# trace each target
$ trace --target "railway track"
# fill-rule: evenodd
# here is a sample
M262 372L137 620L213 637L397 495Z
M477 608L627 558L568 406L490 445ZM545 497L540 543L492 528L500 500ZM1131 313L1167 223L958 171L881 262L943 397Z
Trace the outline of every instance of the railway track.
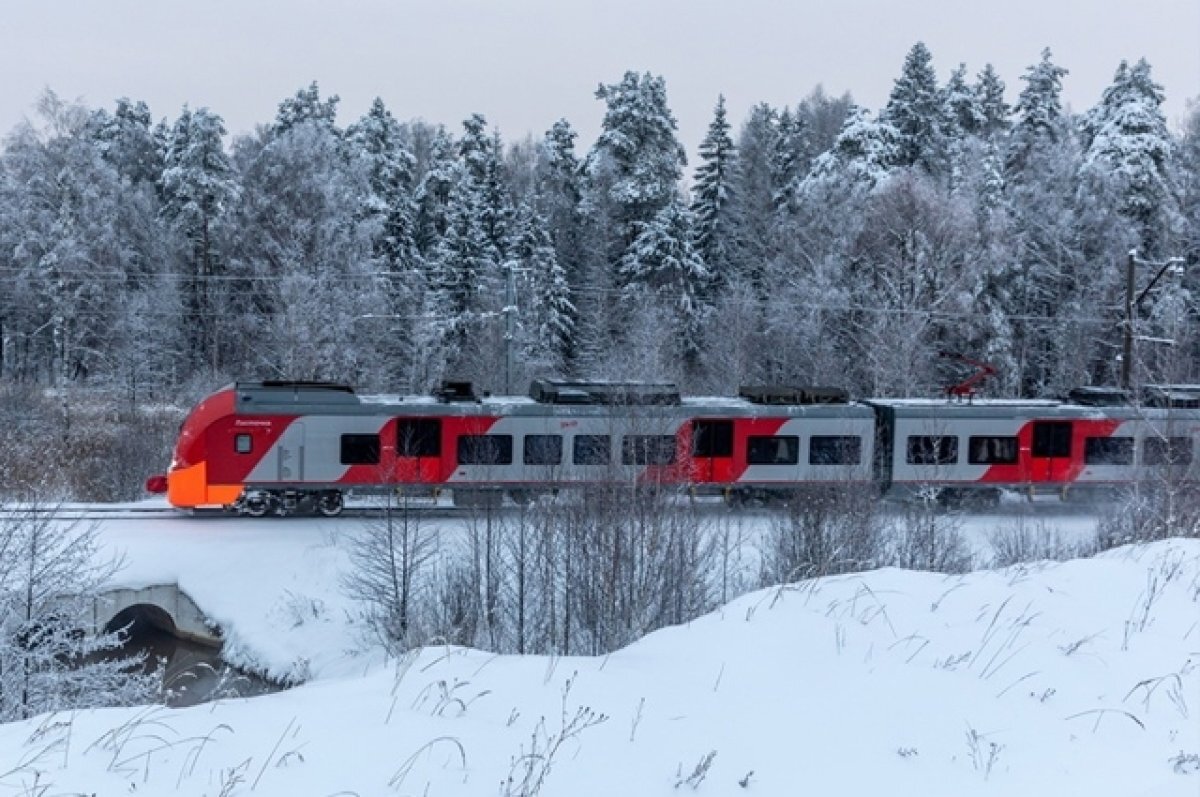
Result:
M164 506L129 506L106 504L65 503L58 505L19 506L0 504L0 521L29 517L40 518L50 517L66 521L154 521L187 519L232 520L256 519L244 515L218 509L182 510ZM1103 512L1106 505L1046 500L1010 501L984 508L949 509L941 510L949 514L1012 517L1055 517ZM506 502L503 506L490 508L457 506L445 501L411 504L407 508L391 507L393 513L407 512L426 518L466 518L488 512L507 514L517 512L520 507ZM365 502L347 504L341 514L332 518L301 514L268 514L259 520L269 524L272 519L313 519L326 520L379 518L386 515L388 507ZM785 506L760 506L730 507L718 500L696 500L680 496L681 503L711 513L760 514L777 514L787 511ZM902 514L907 506L904 502L885 500L880 508L884 514Z
M131 507L100 504L88 505L71 504L58 506L16 507L0 507L0 521L28 518L52 518L62 521L155 521L200 518L214 520L247 520L248 516L222 510L184 510L162 507ZM364 505L346 507L340 515L332 518L301 514L268 514L260 520L268 524L272 519L314 519L335 521L341 519L365 519L384 516L388 510L384 507ZM408 511L424 517L465 517L480 510L443 505L420 505L408 507ZM496 511L509 511L512 507L503 507ZM392 512L403 511L393 507Z

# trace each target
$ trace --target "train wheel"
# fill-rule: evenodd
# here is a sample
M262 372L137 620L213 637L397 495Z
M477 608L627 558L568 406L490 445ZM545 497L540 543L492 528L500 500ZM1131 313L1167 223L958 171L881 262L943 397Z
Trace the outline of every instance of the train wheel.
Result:
M263 517L270 511L272 502L269 494L263 491L255 491L244 496L241 502L241 511L245 514L251 517Z
M332 490L320 493L316 501L316 508L319 515L326 517L335 517L341 514L344 508L344 502L342 493L340 491Z

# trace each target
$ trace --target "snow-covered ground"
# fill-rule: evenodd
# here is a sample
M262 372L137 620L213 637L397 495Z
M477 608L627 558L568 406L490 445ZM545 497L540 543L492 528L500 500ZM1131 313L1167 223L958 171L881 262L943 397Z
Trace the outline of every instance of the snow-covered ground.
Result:
M341 534L347 521L175 519L107 523L103 539L127 560L120 579L131 586L174 581L226 630L228 657L276 675L303 678L306 685L275 694L181 709L112 709L53 716L0 726L0 794L376 795L391 794L535 794L580 795L703 793L777 795L814 794L1195 795L1200 793L1200 541L1172 541L1112 551L1091 559L948 576L888 569L751 593L686 626L663 630L605 658L500 656L462 649L428 648L402 662L388 662L364 639L338 580L346 561ZM1068 536L1091 533L1095 519L1052 511L1035 523ZM963 529L978 546L1012 514L974 517Z

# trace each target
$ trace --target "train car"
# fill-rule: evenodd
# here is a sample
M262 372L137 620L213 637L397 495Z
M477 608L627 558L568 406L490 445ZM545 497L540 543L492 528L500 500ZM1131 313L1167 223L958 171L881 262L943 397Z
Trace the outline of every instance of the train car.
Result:
M1200 410L1193 407L1142 406L1045 401L983 401L971 402L868 399L877 412L879 448L876 475L883 487L900 496L933 488L948 496L995 498L1001 489L1068 491L1118 487L1162 473L1188 482L1200 479L1193 453L1200 440Z
M432 397L359 396L348 386L309 382L237 383L209 396L185 419L165 483L169 503L180 508L226 508L253 515L307 511L336 516L348 492L369 493L401 487L429 491L450 490L457 503L494 502L505 492L519 499L535 492L618 482L673 484L704 490L778 490L825 481L872 483L874 412L837 391L753 388L737 398L682 398L673 385L539 381L532 386L529 397L479 397L463 383L450 383Z

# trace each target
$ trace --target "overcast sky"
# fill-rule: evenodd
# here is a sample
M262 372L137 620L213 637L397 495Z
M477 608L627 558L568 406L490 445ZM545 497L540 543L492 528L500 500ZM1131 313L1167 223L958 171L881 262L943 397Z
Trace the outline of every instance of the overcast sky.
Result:
M174 117L185 103L214 109L235 135L272 119L280 100L316 79L324 93L341 96L340 122L347 125L379 95L400 120L421 118L453 127L472 112L482 112L508 141L543 132L561 116L580 130L579 150L590 147L602 119L603 103L593 97L598 83L616 83L627 69L664 75L682 140L692 153L702 137L718 94L724 94L735 127L757 101L793 105L819 83L835 95L845 91L874 111L884 104L907 52L917 40L928 44L941 81L962 61L972 77L990 61L1008 86L1010 103L1023 84L1019 78L1049 45L1058 64L1071 70L1064 82L1064 100L1077 111L1094 105L1120 61L1147 57L1166 92L1168 121L1178 123L1189 99L1200 97L1200 0L885 0L826 0L822 2L675 0L270 0L4 0L0 31L0 133L34 115L33 105L44 88L94 107L109 107L120 96L147 101L156 118Z

